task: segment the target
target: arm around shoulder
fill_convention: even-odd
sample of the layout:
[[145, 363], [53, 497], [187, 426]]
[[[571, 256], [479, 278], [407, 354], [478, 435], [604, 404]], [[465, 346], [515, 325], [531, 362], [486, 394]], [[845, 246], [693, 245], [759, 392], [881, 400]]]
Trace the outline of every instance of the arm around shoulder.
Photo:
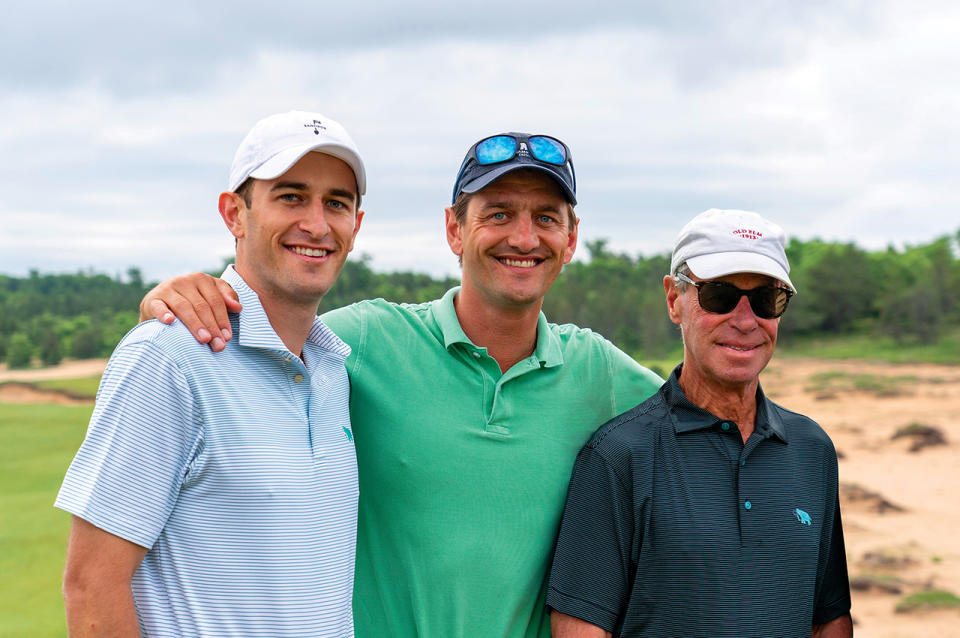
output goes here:
[[141, 636], [131, 589], [131, 579], [146, 553], [147, 549], [109, 533], [78, 517], [74, 517], [69, 537], [63, 587], [68, 632], [71, 638], [115, 637], [121, 638]]
[[662, 385], [664, 381], [658, 374], [643, 366], [626, 353], [607, 340], [603, 339], [608, 359], [616, 409], [616, 413], [622, 413], [641, 403], [654, 394]]
[[227, 282], [203, 273], [194, 273], [173, 278], [160, 283], [148, 293], [140, 303], [140, 322], [155, 318], [166, 324], [172, 323], [178, 317], [200, 343], [209, 343], [214, 351], [223, 350], [226, 341], [232, 337], [228, 312], [239, 312], [241, 308], [236, 293]]

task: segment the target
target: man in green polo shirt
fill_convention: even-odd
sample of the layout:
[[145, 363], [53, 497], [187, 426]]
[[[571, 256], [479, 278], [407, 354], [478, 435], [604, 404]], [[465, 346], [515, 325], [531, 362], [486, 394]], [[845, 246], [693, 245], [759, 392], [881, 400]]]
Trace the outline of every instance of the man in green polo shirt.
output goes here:
[[[469, 149], [456, 180], [452, 205], [445, 210], [448, 245], [463, 265], [462, 284], [434, 302], [416, 305], [369, 300], [324, 314], [323, 319], [353, 350], [346, 364], [352, 387], [351, 412], [361, 483], [354, 607], [357, 637], [463, 638], [490, 637], [546, 638], [551, 634], [545, 604], [547, 571], [574, 457], [596, 426], [653, 394], [662, 381], [596, 333], [570, 325], [549, 324], [541, 311], [543, 297], [574, 252], [577, 243], [576, 188], [569, 148], [554, 137], [509, 133], [483, 139]], [[172, 321], [171, 307], [196, 334], [229, 326], [217, 285], [199, 274], [163, 283], [144, 300], [141, 313]], [[214, 310], [198, 313], [193, 308], [202, 297]]]

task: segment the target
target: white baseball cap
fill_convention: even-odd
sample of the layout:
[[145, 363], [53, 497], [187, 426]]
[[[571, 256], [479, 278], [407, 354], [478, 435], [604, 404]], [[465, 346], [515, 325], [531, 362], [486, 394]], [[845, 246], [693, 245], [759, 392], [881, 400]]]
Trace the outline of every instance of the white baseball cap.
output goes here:
[[365, 169], [357, 147], [343, 126], [337, 122], [321, 114], [301, 111], [290, 111], [286, 113], [275, 114], [262, 119], [255, 124], [237, 149], [230, 172], [229, 191], [235, 191], [249, 178], [269, 180], [278, 177], [286, 172], [308, 152], [317, 151], [337, 157], [347, 163], [354, 172], [359, 195], [365, 195]]
[[790, 269], [785, 252], [785, 234], [781, 227], [754, 212], [735, 210], [710, 209], [698, 215], [685, 225], [677, 237], [671, 262], [671, 274], [676, 274], [678, 268], [685, 263], [696, 276], [703, 279], [709, 279], [737, 273], [756, 273], [770, 276], [782, 282], [792, 290], [797, 292], [788, 275]]

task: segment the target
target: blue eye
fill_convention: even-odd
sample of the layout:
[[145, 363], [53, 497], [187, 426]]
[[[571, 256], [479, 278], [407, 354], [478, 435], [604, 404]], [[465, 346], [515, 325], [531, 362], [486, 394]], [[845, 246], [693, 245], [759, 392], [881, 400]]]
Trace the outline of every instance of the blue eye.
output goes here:
[[476, 147], [476, 154], [478, 162], [482, 165], [486, 165], [504, 161], [513, 157], [517, 148], [517, 140], [511, 136], [495, 136], [482, 141]]
[[544, 162], [557, 165], [563, 165], [566, 161], [566, 152], [564, 147], [559, 141], [543, 136], [534, 136], [528, 139], [528, 144], [532, 155], [537, 159]]

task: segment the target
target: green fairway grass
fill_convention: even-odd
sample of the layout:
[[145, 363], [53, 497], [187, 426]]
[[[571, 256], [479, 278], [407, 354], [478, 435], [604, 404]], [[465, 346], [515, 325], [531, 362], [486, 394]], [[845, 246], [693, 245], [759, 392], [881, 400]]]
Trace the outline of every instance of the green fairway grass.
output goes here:
[[69, 515], [52, 507], [66, 469], [84, 437], [92, 406], [61, 406], [49, 404], [0, 404], [0, 507], [0, 638], [24, 637], [39, 638], [66, 636], [62, 598], [60, 593]]
[[97, 393], [100, 381], [100, 375], [95, 376], [70, 379], [63, 379], [39, 381], [34, 383], [38, 388], [61, 390], [75, 396], [95, 398]]

